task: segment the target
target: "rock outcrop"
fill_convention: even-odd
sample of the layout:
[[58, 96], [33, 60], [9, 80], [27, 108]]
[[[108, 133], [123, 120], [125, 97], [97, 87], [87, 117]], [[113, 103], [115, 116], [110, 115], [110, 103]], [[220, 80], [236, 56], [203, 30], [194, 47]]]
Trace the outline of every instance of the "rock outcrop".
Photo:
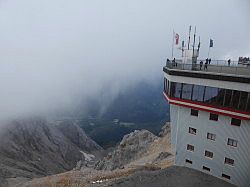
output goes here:
[[170, 126], [170, 122], [166, 122], [166, 124], [162, 127], [160, 132], [159, 135], [160, 137], [164, 137], [165, 136], [170, 135], [171, 130]]
[[9, 122], [2, 125], [0, 133], [0, 183], [4, 186], [6, 186], [6, 180], [10, 180], [18, 178], [30, 178], [44, 176], [64, 172], [73, 169], [76, 165], [77, 161], [85, 159], [83, 152], [94, 154], [102, 150], [102, 148], [89, 138], [82, 129], [77, 127], [74, 123], [65, 123], [50, 124], [45, 120], [41, 118], [35, 118], [31, 119], [19, 120]]
[[146, 130], [135, 130], [135, 131], [129, 134], [124, 136], [122, 140], [115, 150], [111, 153], [110, 153], [101, 161], [96, 164], [95, 168], [98, 169], [111, 170], [119, 168], [123, 168], [124, 166], [125, 165], [137, 159], [141, 156], [146, 153], [149, 147], [154, 140], [158, 137]]

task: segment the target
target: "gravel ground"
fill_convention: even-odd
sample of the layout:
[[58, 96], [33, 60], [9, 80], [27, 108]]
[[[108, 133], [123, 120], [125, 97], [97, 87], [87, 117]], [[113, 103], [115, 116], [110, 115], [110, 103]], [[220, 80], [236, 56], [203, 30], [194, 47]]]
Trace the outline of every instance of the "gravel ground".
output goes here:
[[143, 171], [137, 172], [127, 177], [118, 179], [102, 185], [104, 186], [121, 187], [228, 187], [235, 186], [223, 180], [201, 172], [185, 167], [172, 166], [166, 169], [154, 171]]

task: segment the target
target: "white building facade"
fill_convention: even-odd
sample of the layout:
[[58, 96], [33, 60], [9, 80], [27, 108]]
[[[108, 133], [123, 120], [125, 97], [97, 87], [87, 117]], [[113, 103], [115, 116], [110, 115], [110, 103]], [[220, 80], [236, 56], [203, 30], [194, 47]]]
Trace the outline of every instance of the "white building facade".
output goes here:
[[191, 64], [190, 66], [182, 61], [179, 63], [168, 62], [164, 68], [164, 95], [170, 104], [171, 136], [171, 142], [176, 154], [175, 161], [176, 165], [189, 167], [195, 169], [205, 172], [239, 186], [250, 186], [250, 67], [228, 67], [209, 64], [204, 70], [204, 63], [201, 69], [199, 64]]

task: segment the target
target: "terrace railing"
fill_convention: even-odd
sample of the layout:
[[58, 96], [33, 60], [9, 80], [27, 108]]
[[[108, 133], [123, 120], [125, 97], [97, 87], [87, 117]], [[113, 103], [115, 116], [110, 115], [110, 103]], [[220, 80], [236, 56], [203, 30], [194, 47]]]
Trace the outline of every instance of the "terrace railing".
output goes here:
[[[197, 63], [192, 63], [194, 64], [188, 63], [182, 63], [182, 60], [177, 59], [175, 62], [169, 61], [166, 62], [166, 67], [170, 69], [186, 70], [193, 71], [213, 72], [216, 73], [230, 74], [250, 77], [250, 63], [248, 64], [249, 63], [242, 64], [237, 61], [231, 61], [231, 63], [229, 65], [227, 60], [212, 60], [211, 63], [206, 65], [205, 62], [207, 61], [203, 60], [197, 60]], [[203, 61], [203, 63], [201, 66], [200, 62]]]

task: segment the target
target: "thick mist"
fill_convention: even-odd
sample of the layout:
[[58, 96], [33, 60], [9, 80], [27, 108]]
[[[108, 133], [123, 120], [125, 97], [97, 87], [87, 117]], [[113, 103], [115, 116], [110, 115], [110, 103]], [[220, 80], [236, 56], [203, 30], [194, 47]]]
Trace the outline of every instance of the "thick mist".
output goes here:
[[[214, 0], [206, 1], [194, 0], [190, 1], [182, 0], [173, 1], [159, 0], [155, 1], [143, 0], [109, 0], [105, 1], [97, 0], [76, 0], [72, 1], [58, 0], [51, 1], [47, 0], [40, 1], [24, 0], [0, 0], [0, 119], [11, 118], [26, 115], [52, 115], [64, 110], [74, 110], [74, 106], [83, 105], [90, 99], [96, 98], [104, 109], [116, 97], [119, 92], [124, 92], [143, 80], [153, 84], [162, 76], [162, 68], [166, 58], [170, 57], [173, 28], [179, 34], [182, 40], [187, 38], [189, 24], [196, 25], [198, 33], [201, 37], [201, 57], [206, 57], [208, 49], [208, 43], [210, 36], [214, 41], [214, 47], [211, 51], [211, 56], [216, 59], [229, 58], [236, 59], [240, 56], [250, 55], [250, 43], [249, 2], [245, 0]], [[180, 56], [176, 48], [175, 55]]]

